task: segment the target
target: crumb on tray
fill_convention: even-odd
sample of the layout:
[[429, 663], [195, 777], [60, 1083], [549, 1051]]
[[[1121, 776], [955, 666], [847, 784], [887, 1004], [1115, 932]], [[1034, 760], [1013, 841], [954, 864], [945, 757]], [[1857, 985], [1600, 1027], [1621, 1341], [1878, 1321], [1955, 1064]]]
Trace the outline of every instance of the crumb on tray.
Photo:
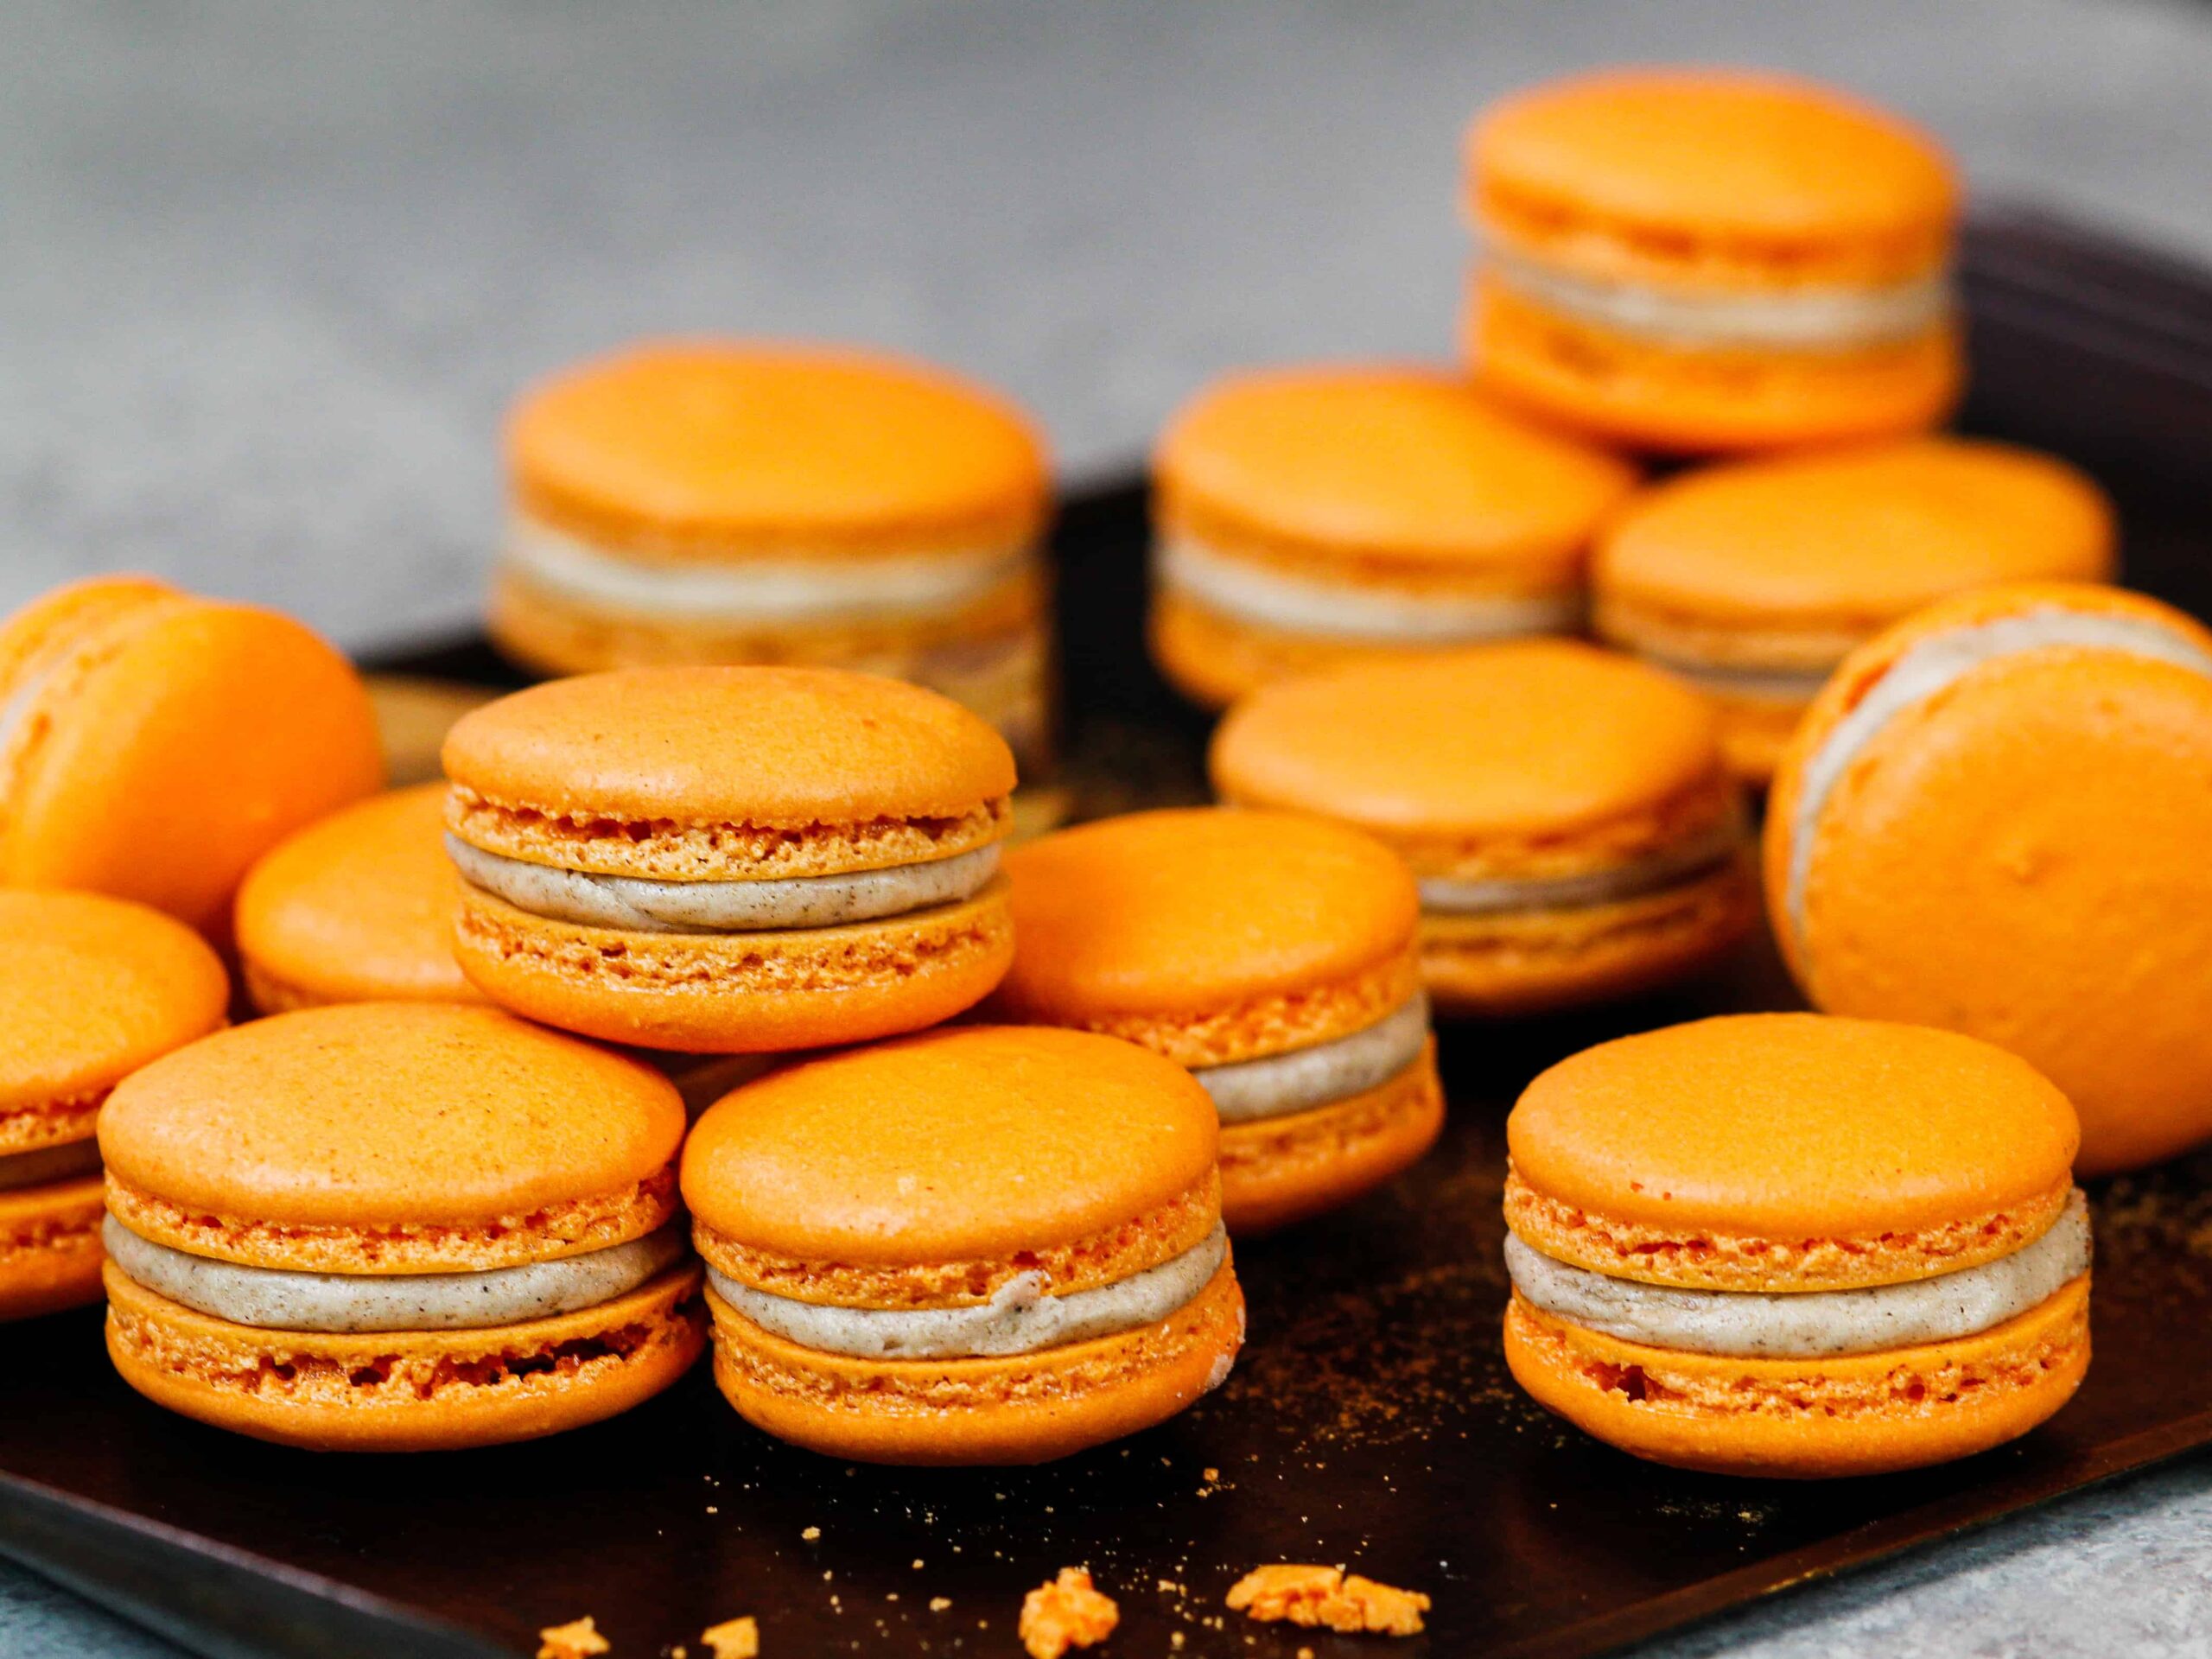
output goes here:
[[1118, 1606], [1110, 1598], [1096, 1590], [1086, 1569], [1064, 1567], [1056, 1579], [1029, 1592], [1024, 1600], [1018, 1626], [1019, 1636], [1032, 1659], [1060, 1659], [1071, 1647], [1089, 1647], [1104, 1639], [1118, 1624]]
[[610, 1643], [596, 1629], [594, 1618], [588, 1614], [565, 1624], [543, 1628], [540, 1630], [541, 1644], [536, 1659], [592, 1659], [610, 1650]]
[[1411, 1636], [1423, 1630], [1422, 1614], [1431, 1607], [1430, 1597], [1324, 1566], [1279, 1564], [1257, 1568], [1238, 1581], [1228, 1593], [1227, 1605], [1258, 1621], [1286, 1620], [1302, 1626], [1326, 1628], [1337, 1631]]
[[721, 1623], [702, 1631], [701, 1638], [715, 1659], [756, 1659], [760, 1650], [757, 1625], [754, 1617], [745, 1616]]

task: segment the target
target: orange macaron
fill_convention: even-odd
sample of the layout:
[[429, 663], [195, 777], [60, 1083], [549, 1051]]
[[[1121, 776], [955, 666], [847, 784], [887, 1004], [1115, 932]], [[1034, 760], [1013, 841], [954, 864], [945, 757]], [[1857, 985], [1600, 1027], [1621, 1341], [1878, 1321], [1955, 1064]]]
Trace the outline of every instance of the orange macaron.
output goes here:
[[2089, 1217], [2069, 1171], [2079, 1131], [2061, 1092], [2022, 1060], [1974, 1039], [1921, 1027], [1801, 1014], [1719, 1018], [1609, 1042], [1559, 1064], [1532, 1083], [1508, 1120], [1506, 1357], [1516, 1378], [1538, 1402], [1622, 1451], [1675, 1466], [1761, 1477], [1807, 1478], [1885, 1472], [1965, 1457], [2026, 1433], [2069, 1400], [2088, 1364]]
[[1216, 789], [1229, 802], [1331, 817], [1369, 832], [1402, 854], [1420, 881], [1421, 962], [1429, 993], [1440, 1013], [1499, 1014], [1565, 1006], [1657, 985], [1705, 964], [1744, 937], [1756, 922], [1756, 892], [1738, 785], [1724, 766], [1716, 715], [1707, 701], [1671, 677], [1625, 658], [1568, 640], [1529, 640], [1480, 647], [1430, 658], [1338, 671], [1265, 688], [1233, 709], [1215, 735], [1210, 765]]
[[1323, 819], [1272, 811], [1204, 808], [1137, 813], [1055, 832], [1008, 853], [1017, 945], [1014, 965], [988, 1007], [1010, 1020], [1095, 1031], [1135, 1041], [1192, 1070], [1219, 1113], [1222, 1213], [1240, 1236], [1346, 1203], [1408, 1166], [1435, 1141], [1444, 1115], [1418, 953], [1419, 895], [1403, 861], [1373, 838]]
[[1187, 1071], [1133, 1045], [1093, 1033], [1038, 1027], [972, 1027], [914, 1037], [793, 1066], [725, 1096], [698, 1122], [683, 1153], [683, 1192], [707, 1268], [718, 1385], [745, 1418], [775, 1436], [835, 1457], [898, 1464], [1010, 1464], [1046, 1461], [1133, 1433], [1179, 1412], [1224, 1380], [1243, 1338], [1243, 1306], [1221, 1223], [1214, 1107]]
[[1719, 703], [1731, 762], [1746, 778], [1764, 783], [1797, 721], [1843, 656], [1881, 628], [1952, 593], [2011, 581], [2109, 579], [2117, 562], [2113, 506], [2093, 480], [2058, 459], [1996, 442], [1926, 436], [1820, 454], [1738, 461], [1683, 474], [1643, 494], [1611, 524], [1599, 543], [1592, 573], [1596, 628], [1604, 638], [1693, 681]]
[[434, 1003], [364, 1003], [283, 1014], [204, 1039], [138, 1071], [111, 1096], [99, 1130], [107, 1169], [108, 1351], [126, 1382], [157, 1404], [223, 1429], [315, 1450], [442, 1450], [533, 1438], [601, 1420], [638, 1404], [675, 1381], [704, 1348], [699, 1269], [682, 1236], [675, 1164], [686, 1120], [674, 1085], [641, 1065], [490, 1009]]
[[97, 1117], [114, 1086], [137, 1068], [218, 1028], [225, 1020], [230, 987], [222, 964], [200, 936], [171, 918], [139, 905], [90, 893], [0, 892], [0, 1321], [99, 1300], [100, 1291], [101, 1162], [94, 1137]]
[[493, 635], [517, 659], [554, 674], [676, 663], [762, 663], [848, 667], [913, 680], [966, 702], [1030, 754], [1046, 738], [1048, 659], [1045, 577], [1039, 549], [1050, 505], [1045, 449], [1031, 422], [996, 395], [930, 365], [855, 348], [703, 339], [645, 344], [567, 371], [530, 391], [515, 408], [507, 433], [512, 512], [490, 606]]
[[454, 944], [463, 971], [493, 1001], [543, 1022], [610, 1041], [699, 1052], [766, 1052], [840, 1044], [921, 1028], [972, 1007], [1002, 977], [1013, 952], [1007, 887], [997, 866], [1016, 769], [1007, 743], [982, 719], [945, 697], [908, 683], [832, 669], [671, 666], [550, 681], [471, 712], [453, 728], [442, 753], [450, 782], [447, 846], [464, 880]]
[[2212, 632], [2152, 600], [2097, 586], [2032, 585], [1986, 589], [1945, 601], [1889, 630], [1849, 657], [1816, 702], [1785, 754], [1770, 804], [1765, 849], [1769, 906], [1787, 959], [1812, 1002], [1830, 1012], [1946, 1027], [2017, 1052], [2064, 1090], [2082, 1116], [2081, 1168], [2091, 1174], [2142, 1166], [2212, 1136]]
[[1927, 134], [1836, 91], [1793, 78], [1716, 68], [1611, 69], [1540, 86], [1497, 103], [1472, 125], [1466, 145], [1471, 216], [1484, 242], [1467, 317], [1467, 348], [1482, 381], [1502, 395], [1584, 433], [1659, 451], [1749, 451], [1911, 433], [1936, 424], [1956, 401], [1962, 373], [1958, 322], [1949, 281], [1960, 194], [1952, 165]]
[[1361, 660], [1531, 632], [1573, 632], [1582, 621], [1584, 556], [1597, 524], [1634, 486], [1634, 468], [1618, 458], [1524, 420], [1454, 376], [1413, 366], [1338, 365], [1247, 372], [1216, 383], [1184, 407], [1161, 434], [1154, 461], [1156, 528], [1151, 639], [1165, 672], [1193, 699], [1216, 708], [1271, 680]]
[[238, 894], [234, 929], [245, 985], [256, 1007], [264, 1014], [336, 1002], [394, 1000], [479, 1001], [482, 996], [462, 974], [453, 953], [453, 927], [461, 886], [443, 844], [447, 787], [435, 782], [372, 797], [319, 821], [281, 842], [251, 869]]
[[384, 769], [372, 709], [358, 675], [331, 646], [297, 622], [263, 609], [193, 597], [145, 577], [95, 578], [53, 591], [0, 623], [0, 886], [98, 890], [154, 906], [208, 933], [226, 928], [232, 896], [250, 863], [293, 830], [376, 789]]

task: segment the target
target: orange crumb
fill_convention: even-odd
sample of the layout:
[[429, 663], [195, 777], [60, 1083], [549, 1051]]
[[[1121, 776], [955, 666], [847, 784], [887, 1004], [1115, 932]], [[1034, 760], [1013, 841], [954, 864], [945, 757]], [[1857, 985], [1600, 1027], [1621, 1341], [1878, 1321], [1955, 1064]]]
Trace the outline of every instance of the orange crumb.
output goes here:
[[1017, 1631], [1031, 1659], [1060, 1659], [1071, 1647], [1090, 1647], [1104, 1639], [1118, 1624], [1118, 1606], [1110, 1598], [1096, 1590], [1087, 1570], [1064, 1567], [1055, 1580], [1030, 1591], [1024, 1599]]
[[803, 1541], [810, 1541], [818, 1540], [821, 1536], [821, 1529], [817, 1526], [810, 1526], [803, 1529], [801, 1535]]
[[759, 1646], [757, 1624], [754, 1617], [745, 1616], [721, 1623], [702, 1631], [701, 1638], [716, 1659], [757, 1659]]
[[931, 1599], [928, 1605], [931, 1611], [940, 1612], [950, 1608], [952, 1605], [949, 1598], [939, 1596]]
[[540, 1630], [541, 1644], [537, 1659], [590, 1659], [610, 1651], [610, 1643], [596, 1630], [594, 1619], [588, 1615], [565, 1624], [543, 1628]]
[[1427, 1595], [1389, 1586], [1334, 1567], [1312, 1565], [1278, 1564], [1257, 1568], [1238, 1581], [1228, 1593], [1227, 1606], [1261, 1621], [1286, 1620], [1302, 1626], [1322, 1626], [1336, 1631], [1411, 1635], [1423, 1630], [1422, 1614], [1432, 1605]]

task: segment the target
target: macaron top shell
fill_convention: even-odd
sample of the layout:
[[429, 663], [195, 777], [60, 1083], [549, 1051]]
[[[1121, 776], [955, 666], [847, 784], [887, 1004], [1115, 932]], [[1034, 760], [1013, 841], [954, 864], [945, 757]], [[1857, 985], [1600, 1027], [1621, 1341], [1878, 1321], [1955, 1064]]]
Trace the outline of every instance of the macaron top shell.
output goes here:
[[1628, 462], [1503, 410], [1462, 378], [1414, 367], [1343, 365], [1250, 372], [1222, 380], [1183, 407], [1162, 435], [1154, 460], [1165, 522], [1200, 535], [1269, 540], [1353, 556], [1468, 564], [1576, 562], [1597, 521], [1632, 488], [1637, 473]]
[[1764, 626], [1834, 623], [1878, 626], [1961, 588], [2020, 580], [2098, 580], [2112, 574], [2116, 532], [2110, 503], [2092, 480], [2058, 459], [2001, 443], [1931, 436], [1893, 444], [1724, 465], [1687, 474], [1641, 495], [1606, 530], [1594, 558], [1598, 582], [1612, 594], [1637, 607], [1694, 621]]
[[636, 540], [673, 554], [688, 543], [741, 542], [793, 551], [949, 550], [1028, 540], [1042, 526], [1048, 486], [1042, 446], [1027, 420], [992, 393], [928, 365], [847, 348], [748, 341], [694, 340], [646, 345], [573, 369], [541, 384], [518, 405], [508, 434], [509, 455], [522, 505], [558, 524]]
[[946, 1030], [855, 1050], [793, 1067], [741, 1088], [711, 1107], [693, 1128], [683, 1158], [683, 1198], [699, 1223], [740, 1246], [786, 1258], [894, 1266], [999, 1257], [1082, 1240], [1159, 1211], [1210, 1178], [1218, 1133], [1211, 1098], [1183, 1068], [1131, 1044], [1085, 1033], [1040, 1027], [982, 1027]]
[[1332, 986], [1383, 965], [1411, 948], [1420, 899], [1411, 874], [1389, 849], [1359, 832], [1308, 816], [1216, 807], [1143, 812], [1077, 826], [1020, 846], [1007, 855], [1017, 938], [1016, 960], [995, 1005], [1024, 1017], [1059, 1024], [1123, 1013], [1202, 1013], [1251, 998]]
[[321, 820], [283, 842], [255, 865], [239, 890], [234, 929], [240, 950], [264, 974], [330, 1001], [401, 997], [467, 1001], [482, 1001], [454, 962], [450, 940], [459, 881], [442, 842], [447, 786], [434, 782], [374, 797]]
[[1719, 70], [1656, 67], [1602, 72], [1537, 86], [1493, 105], [1470, 130], [1467, 160], [1479, 193], [1533, 215], [1549, 207], [1568, 216], [1598, 216], [1627, 231], [1657, 232], [1689, 227], [1709, 235], [1778, 245], [1865, 238], [1933, 256], [1957, 209], [1958, 183], [1942, 152], [1918, 129], [1831, 89], [1789, 77]]
[[1702, 786], [1720, 770], [1716, 718], [1708, 702], [1674, 677], [1620, 656], [1565, 640], [1526, 640], [1327, 673], [1267, 686], [1233, 709], [1215, 735], [1209, 763], [1217, 789], [1239, 804], [1329, 813], [1388, 835], [1507, 836], [1591, 825], [1649, 809]]
[[621, 1194], [663, 1173], [677, 1154], [686, 1119], [676, 1086], [645, 1065], [490, 1009], [429, 1003], [362, 1003], [309, 1009], [255, 1020], [185, 1048], [135, 1074], [111, 1096], [100, 1120], [100, 1146], [111, 1178], [171, 1207], [270, 1228], [339, 1228], [388, 1232], [495, 1223], [575, 1200]]
[[956, 817], [1010, 793], [1015, 765], [1005, 741], [982, 720], [945, 696], [902, 682], [838, 670], [757, 666], [698, 666], [627, 670], [549, 681], [472, 711], [454, 726], [442, 751], [448, 779], [486, 799], [549, 815], [803, 827], [891, 819]]
[[1537, 1193], [1606, 1224], [1650, 1224], [1681, 1233], [1702, 1230], [1796, 1242], [1930, 1230], [2064, 1192], [2080, 1131], [2067, 1098], [2027, 1064], [1987, 1043], [1929, 1028], [1801, 1014], [1720, 1017], [1618, 1039], [1574, 1055], [1535, 1078], [1509, 1117], [1506, 1137], [1515, 1174]]
[[229, 989], [225, 969], [199, 934], [166, 915], [138, 905], [90, 893], [0, 891], [0, 1109], [79, 1098], [107, 1089], [149, 1062], [216, 1029], [226, 1018]]

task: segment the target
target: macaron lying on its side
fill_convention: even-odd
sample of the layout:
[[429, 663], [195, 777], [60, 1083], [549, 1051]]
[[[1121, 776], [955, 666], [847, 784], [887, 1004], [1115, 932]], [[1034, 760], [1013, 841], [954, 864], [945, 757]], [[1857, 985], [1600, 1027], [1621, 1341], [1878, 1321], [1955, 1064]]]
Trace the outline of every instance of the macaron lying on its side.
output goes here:
[[221, 1428], [315, 1450], [448, 1449], [532, 1438], [603, 1419], [643, 1402], [680, 1376], [705, 1345], [698, 1276], [679, 1225], [676, 1162], [685, 1117], [674, 1085], [639, 1064], [487, 1008], [427, 1003], [363, 1003], [282, 1014], [203, 1040], [137, 1072], [111, 1096], [99, 1129], [107, 1167], [108, 1349], [125, 1382], [158, 1404]]
[[769, 1433], [835, 1457], [895, 1464], [1017, 1464], [1048, 1460], [1138, 1431], [1177, 1413], [1224, 1380], [1243, 1339], [1244, 1311], [1221, 1222], [1214, 1108], [1184, 1069], [1135, 1046], [1096, 1034], [1047, 1028], [975, 1027], [929, 1033], [795, 1065], [726, 1096], [697, 1122], [684, 1152], [682, 1189], [708, 1268], [718, 1384], [744, 1417]]
[[1535, 1399], [1603, 1441], [1655, 1462], [1728, 1474], [1802, 1478], [1883, 1472], [1965, 1457], [2023, 1435], [2067, 1403], [2089, 1363], [2089, 1218], [2069, 1171], [2078, 1125], [2065, 1096], [2023, 1061], [1969, 1037], [1921, 1027], [1799, 1014], [1724, 1017], [1618, 1039], [1562, 1061], [1533, 1082], [1508, 1120], [1506, 1357], [1515, 1377]]
[[1099, 1032], [1132, 1040], [1192, 1069], [1221, 1116], [1222, 1210], [1232, 1233], [1260, 1231], [1346, 1202], [1407, 1167], [1434, 1141], [1444, 1116], [1418, 956], [1419, 894], [1402, 861], [1368, 836], [1318, 818], [1276, 812], [1217, 808], [1146, 812], [1092, 823], [1032, 841], [1008, 854], [1017, 941], [1014, 965], [987, 1007], [1005, 1018]]
[[1015, 764], [1005, 741], [976, 715], [938, 694], [898, 682], [835, 670], [753, 667], [634, 669], [547, 683], [486, 706], [458, 721], [445, 744], [450, 854], [465, 881], [454, 944], [463, 971], [492, 1001], [543, 1022], [614, 1042], [699, 1052], [770, 1052], [852, 1042], [931, 1026], [974, 1005], [1002, 977], [1013, 949], [998, 845], [1007, 831]]
[[99, 1300], [102, 1175], [94, 1126], [111, 1088], [137, 1068], [214, 1030], [224, 1022], [230, 987], [222, 964], [203, 938], [175, 919], [137, 904], [89, 893], [0, 892], [0, 1320], [22, 1318]]
[[2171, 607], [2107, 588], [2051, 584], [1993, 588], [1937, 604], [1885, 632], [1847, 658], [1812, 709], [1784, 756], [1770, 804], [1765, 844], [1768, 900], [1785, 957], [1814, 1005], [1834, 1013], [1944, 1026], [2018, 1052], [2064, 1090], [2082, 1116], [2081, 1168], [2093, 1175], [2154, 1162], [2212, 1136], [2212, 632]]

